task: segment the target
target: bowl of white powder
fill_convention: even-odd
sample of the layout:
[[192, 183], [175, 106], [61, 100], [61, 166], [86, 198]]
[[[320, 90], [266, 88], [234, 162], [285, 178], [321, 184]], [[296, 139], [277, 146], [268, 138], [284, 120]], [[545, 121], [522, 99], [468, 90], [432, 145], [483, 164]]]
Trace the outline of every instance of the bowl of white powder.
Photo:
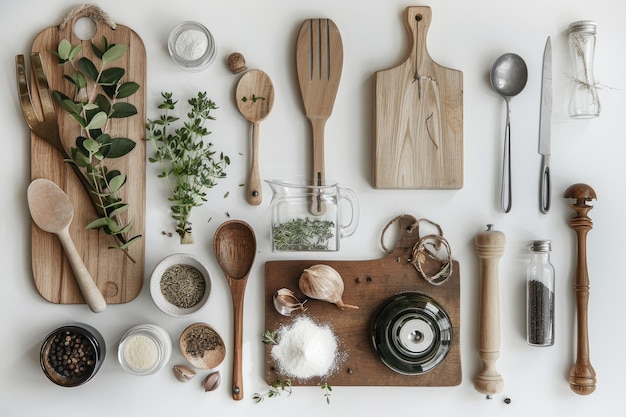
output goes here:
[[118, 346], [118, 360], [123, 369], [132, 374], [140, 376], [149, 375], [153, 374], [162, 368], [168, 361], [172, 352], [172, 344], [171, 339], [167, 331], [158, 325], [150, 324], [142, 324], [133, 327], [124, 334]]
[[197, 22], [189, 21], [185, 21], [176, 26], [169, 35], [168, 42], [168, 49], [171, 57], [178, 66], [188, 71], [197, 72], [205, 69], [212, 63], [215, 58], [216, 52], [216, 47], [213, 36], [205, 26]]

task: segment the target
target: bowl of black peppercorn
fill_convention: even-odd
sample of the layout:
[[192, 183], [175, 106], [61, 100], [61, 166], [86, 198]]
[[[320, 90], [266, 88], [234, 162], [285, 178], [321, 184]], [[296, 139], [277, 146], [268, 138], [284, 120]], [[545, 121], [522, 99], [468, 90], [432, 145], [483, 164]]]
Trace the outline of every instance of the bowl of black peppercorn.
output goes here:
[[96, 329], [88, 325], [80, 323], [73, 323], [58, 328], [49, 333], [45, 338], [40, 351], [40, 365], [47, 378], [54, 383], [63, 387], [76, 387], [84, 384], [95, 376], [104, 360], [106, 349], [103, 337]]

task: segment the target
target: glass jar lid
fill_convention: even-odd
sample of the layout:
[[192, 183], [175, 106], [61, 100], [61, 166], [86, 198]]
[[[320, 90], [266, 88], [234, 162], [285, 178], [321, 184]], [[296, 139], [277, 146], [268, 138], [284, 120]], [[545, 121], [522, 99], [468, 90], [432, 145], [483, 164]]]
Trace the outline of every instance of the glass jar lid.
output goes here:
[[597, 25], [595, 21], [591, 20], [584, 20], [571, 23], [568, 28], [569, 33], [578, 32], [585, 32], [595, 34]]
[[533, 241], [532, 241], [530, 249], [534, 252], [547, 252], [551, 251], [551, 240], [535, 240]]

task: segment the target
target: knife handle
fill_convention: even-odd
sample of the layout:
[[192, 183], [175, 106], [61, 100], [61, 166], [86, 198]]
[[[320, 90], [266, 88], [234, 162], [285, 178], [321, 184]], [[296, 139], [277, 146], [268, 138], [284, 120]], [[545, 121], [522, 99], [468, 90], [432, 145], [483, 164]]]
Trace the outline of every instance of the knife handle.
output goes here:
[[542, 155], [542, 162], [540, 182], [540, 209], [543, 214], [548, 213], [550, 208], [551, 196], [551, 182], [550, 178], [549, 157], [548, 155]]

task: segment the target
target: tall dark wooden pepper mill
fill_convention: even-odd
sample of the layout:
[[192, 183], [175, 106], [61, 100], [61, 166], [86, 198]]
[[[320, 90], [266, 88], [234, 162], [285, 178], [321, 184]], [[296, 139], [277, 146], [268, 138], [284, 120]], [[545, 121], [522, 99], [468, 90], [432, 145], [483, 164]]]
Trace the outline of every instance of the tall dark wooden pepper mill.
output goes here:
[[590, 362], [588, 334], [588, 315], [589, 281], [587, 265], [586, 235], [593, 227], [592, 221], [587, 214], [594, 207], [586, 203], [597, 198], [595, 192], [589, 185], [580, 183], [570, 186], [564, 193], [564, 198], [575, 199], [577, 200], [569, 206], [576, 212], [576, 216], [570, 219], [569, 226], [577, 233], [577, 266], [574, 287], [576, 300], [577, 318], [577, 356], [576, 361], [569, 374], [570, 388], [576, 393], [582, 395], [588, 395], [594, 392], [596, 387], [596, 373]]
[[481, 281], [479, 324], [479, 355], [484, 367], [474, 379], [474, 386], [477, 391], [486, 395], [489, 400], [493, 394], [501, 393], [505, 384], [502, 377], [497, 371], [495, 365], [500, 353], [500, 326], [498, 269], [499, 259], [503, 256], [505, 245], [505, 236], [502, 232], [494, 230], [493, 225], [489, 224], [486, 231], [480, 232], [476, 235], [474, 240], [476, 252], [480, 259]]

